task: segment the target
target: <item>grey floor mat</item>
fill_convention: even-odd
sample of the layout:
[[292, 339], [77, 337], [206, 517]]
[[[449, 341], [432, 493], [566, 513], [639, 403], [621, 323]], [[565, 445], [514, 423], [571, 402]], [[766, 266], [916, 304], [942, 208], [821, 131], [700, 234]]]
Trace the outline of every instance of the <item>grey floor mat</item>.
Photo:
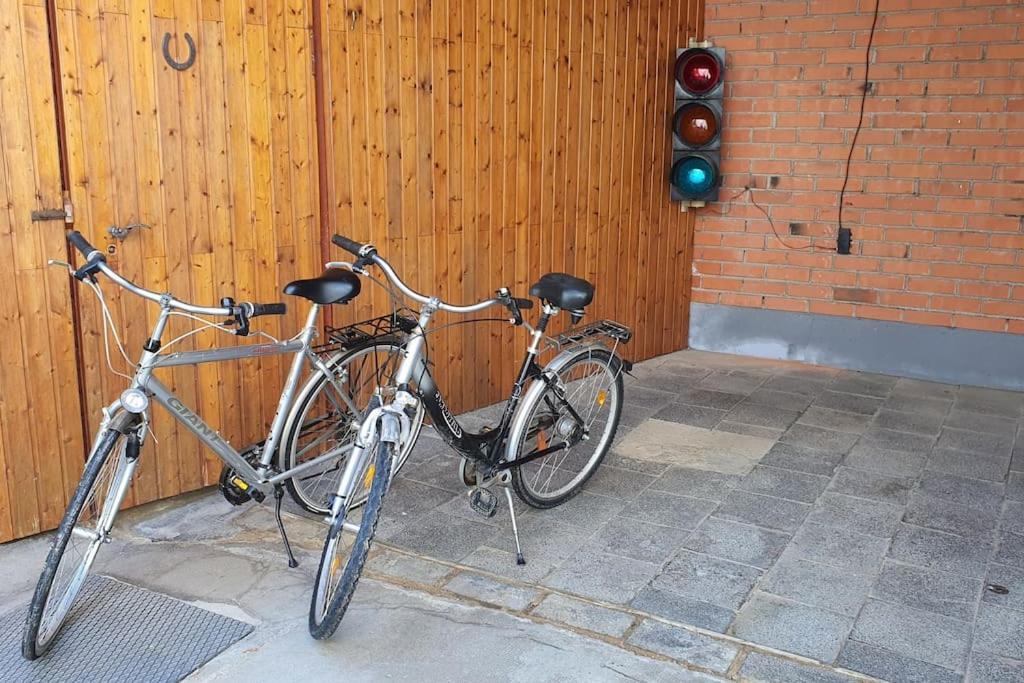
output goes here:
[[178, 681], [252, 631], [252, 625], [193, 606], [176, 599], [103, 576], [90, 578], [64, 627], [48, 653], [36, 661], [26, 661], [21, 654], [21, 639], [27, 608], [13, 610], [0, 616], [0, 681], [144, 681], [148, 682]]

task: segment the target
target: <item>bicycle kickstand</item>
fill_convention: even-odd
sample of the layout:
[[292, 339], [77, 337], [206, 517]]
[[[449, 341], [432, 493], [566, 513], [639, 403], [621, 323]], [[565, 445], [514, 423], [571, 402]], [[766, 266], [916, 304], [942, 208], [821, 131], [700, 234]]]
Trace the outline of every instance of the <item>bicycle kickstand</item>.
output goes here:
[[525, 565], [526, 563], [524, 556], [521, 549], [513, 498], [510, 488], [506, 486], [504, 489], [506, 496], [511, 519], [513, 533], [517, 552], [516, 557], [516, 561], [517, 565]]
[[281, 536], [288, 559], [288, 566], [295, 569], [299, 564], [293, 553], [282, 521], [281, 510], [283, 495], [283, 489], [280, 485], [275, 488], [275, 512], [278, 529]]

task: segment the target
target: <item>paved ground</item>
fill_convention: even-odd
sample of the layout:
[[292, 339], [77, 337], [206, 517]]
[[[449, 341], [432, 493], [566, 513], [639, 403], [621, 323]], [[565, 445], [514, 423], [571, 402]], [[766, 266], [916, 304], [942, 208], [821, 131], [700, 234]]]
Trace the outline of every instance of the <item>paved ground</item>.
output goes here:
[[[627, 389], [627, 408], [615, 450], [584, 493], [557, 510], [525, 512], [521, 523], [528, 565], [516, 567], [504, 517], [483, 521], [460, 498], [454, 459], [438, 441], [419, 451], [396, 488], [383, 538], [394, 546], [531, 584], [717, 632], [890, 680], [956, 681], [969, 672], [974, 680], [1024, 680], [1024, 395], [715, 354], [685, 351], [641, 364]], [[987, 590], [988, 583], [1008, 588], [1007, 595]]]
[[[684, 351], [639, 365], [627, 391], [627, 407], [614, 451], [582, 496], [552, 511], [520, 510], [527, 566], [516, 567], [506, 511], [484, 520], [469, 509], [457, 477], [457, 461], [436, 438], [426, 435], [391, 491], [369, 575], [335, 641], [314, 643], [304, 630], [311, 575], [323, 533], [317, 522], [293, 517], [289, 524], [304, 560], [298, 571], [285, 568], [266, 507], [230, 508], [214, 494], [193, 495], [132, 512], [123, 535], [101, 558], [101, 569], [114, 576], [255, 621], [256, 632], [195, 674], [198, 680], [254, 678], [254, 672], [315, 678], [327, 671], [359, 680], [493, 678], [515, 680], [704, 680], [845, 681], [851, 670], [893, 681], [1024, 680], [1024, 395]], [[11, 576], [0, 589], [0, 611], [24, 602], [35, 579], [47, 539], [39, 538], [0, 547], [0, 563]], [[1006, 587], [1005, 595], [986, 589], [988, 583]], [[485, 409], [473, 418], [484, 422], [494, 413]]]

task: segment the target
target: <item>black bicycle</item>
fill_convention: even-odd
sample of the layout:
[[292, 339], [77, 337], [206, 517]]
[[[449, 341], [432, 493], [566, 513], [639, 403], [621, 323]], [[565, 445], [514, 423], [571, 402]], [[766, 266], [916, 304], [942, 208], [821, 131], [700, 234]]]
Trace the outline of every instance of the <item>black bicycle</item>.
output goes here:
[[[525, 563], [519, 539], [511, 490], [534, 508], [552, 508], [574, 497], [592, 476], [610, 448], [621, 416], [624, 389], [622, 375], [631, 365], [617, 354], [618, 344], [630, 341], [631, 331], [621, 324], [604, 320], [549, 338], [545, 333], [553, 316], [566, 311], [577, 325], [595, 295], [592, 283], [560, 272], [545, 275], [531, 287], [530, 294], [541, 301], [541, 314], [535, 328], [524, 320], [522, 310], [533, 308], [532, 300], [515, 297], [504, 287], [494, 297], [471, 305], [453, 305], [409, 288], [372, 246], [335, 235], [333, 242], [357, 257], [354, 263], [330, 263], [336, 281], [343, 272], [352, 279], [351, 291], [359, 293], [358, 275], [370, 276], [371, 266], [384, 273], [394, 296], [403, 296], [421, 305], [418, 318], [403, 339], [396, 372], [387, 374], [394, 384], [378, 387], [360, 421], [353, 447], [337, 479], [337, 488], [321, 504], [329, 510], [327, 536], [315, 582], [308, 627], [315, 638], [327, 638], [335, 632], [344, 614], [361, 573], [393, 473], [395, 453], [407, 453], [418, 436], [419, 421], [425, 409], [439, 435], [462, 456], [460, 474], [469, 491], [470, 505], [486, 517], [495, 514], [498, 500], [491, 488], [502, 487], [508, 501], [519, 564]], [[467, 315], [493, 307], [506, 308], [510, 324], [529, 328], [529, 345], [497, 427], [477, 433], [465, 429], [450, 411], [427, 365], [427, 336], [432, 316], [438, 311]], [[543, 367], [537, 359], [545, 342], [560, 351]], [[349, 513], [365, 501], [358, 522]]]

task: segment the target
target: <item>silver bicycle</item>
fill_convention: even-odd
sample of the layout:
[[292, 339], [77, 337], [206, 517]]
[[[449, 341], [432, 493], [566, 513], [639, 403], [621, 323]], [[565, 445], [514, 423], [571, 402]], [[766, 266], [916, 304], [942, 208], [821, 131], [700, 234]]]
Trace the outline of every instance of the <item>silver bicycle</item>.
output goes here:
[[[598, 468], [613, 440], [623, 406], [623, 372], [631, 366], [616, 354], [619, 342], [628, 342], [632, 332], [617, 323], [605, 320], [572, 330], [550, 341], [562, 351], [542, 367], [537, 359], [549, 320], [564, 310], [578, 323], [594, 295], [594, 287], [584, 280], [560, 273], [547, 274], [531, 287], [530, 294], [542, 301], [542, 314], [531, 332], [528, 347], [498, 425], [475, 434], [464, 428], [448, 408], [426, 362], [428, 327], [437, 310], [467, 315], [493, 307], [507, 308], [511, 325], [526, 325], [521, 310], [532, 308], [532, 300], [513, 297], [505, 287], [495, 297], [468, 305], [453, 305], [410, 289], [373, 246], [335, 235], [332, 241], [355, 256], [356, 262], [329, 264], [368, 277], [371, 266], [382, 271], [397, 293], [421, 305], [416, 327], [404, 339], [404, 353], [390, 386], [380, 388], [370, 401], [331, 503], [327, 535], [315, 581], [309, 619], [310, 633], [316, 638], [329, 638], [337, 629], [351, 599], [366, 560], [393, 471], [393, 458], [414, 436], [415, 425], [408, 417], [425, 409], [439, 435], [462, 456], [461, 475], [469, 491], [470, 506], [485, 517], [495, 514], [497, 497], [490, 488], [501, 486], [507, 498], [519, 564], [524, 564], [512, 498], [512, 489], [528, 505], [542, 509], [557, 506], [577, 494]], [[356, 492], [370, 489], [358, 520], [351, 514]]]
[[[360, 280], [348, 270], [328, 267], [320, 277], [289, 283], [284, 292], [313, 302], [304, 325], [294, 339], [169, 354], [167, 350], [187, 334], [165, 343], [163, 339], [171, 316], [183, 316], [213, 327], [248, 337], [251, 320], [259, 316], [285, 314], [285, 304], [237, 303], [225, 298], [219, 306], [198, 306], [135, 285], [109, 267], [102, 252], [91, 246], [79, 232], [70, 232], [69, 239], [86, 261], [73, 275], [98, 295], [104, 315], [104, 336], [113, 323], [95, 277], [101, 273], [128, 292], [158, 304], [161, 310], [125, 391], [105, 409], [79, 483], [54, 538], [29, 609], [23, 639], [23, 656], [33, 660], [49, 649], [82, 589], [99, 549], [109, 540], [115, 518], [130, 486], [149, 427], [152, 402], [161, 405], [225, 463], [218, 488], [233, 505], [275, 496], [277, 521], [291, 567], [296, 565], [281, 519], [281, 499], [286, 489], [300, 505], [311, 512], [327, 514], [344, 464], [352, 450], [362, 414], [380, 384], [387, 383], [401, 355], [402, 335], [416, 324], [396, 314], [328, 332], [329, 343], [313, 347], [321, 306], [350, 301], [360, 293]], [[294, 357], [266, 440], [238, 451], [153, 374], [161, 369], [287, 354]], [[392, 463], [396, 471], [404, 462], [422, 424], [423, 410], [412, 408], [404, 416], [407, 441]], [[369, 491], [362, 489], [351, 494], [349, 508], [363, 503]], [[313, 371], [301, 389], [299, 384], [307, 364]], [[199, 316], [228, 318], [227, 323], [215, 324]]]

